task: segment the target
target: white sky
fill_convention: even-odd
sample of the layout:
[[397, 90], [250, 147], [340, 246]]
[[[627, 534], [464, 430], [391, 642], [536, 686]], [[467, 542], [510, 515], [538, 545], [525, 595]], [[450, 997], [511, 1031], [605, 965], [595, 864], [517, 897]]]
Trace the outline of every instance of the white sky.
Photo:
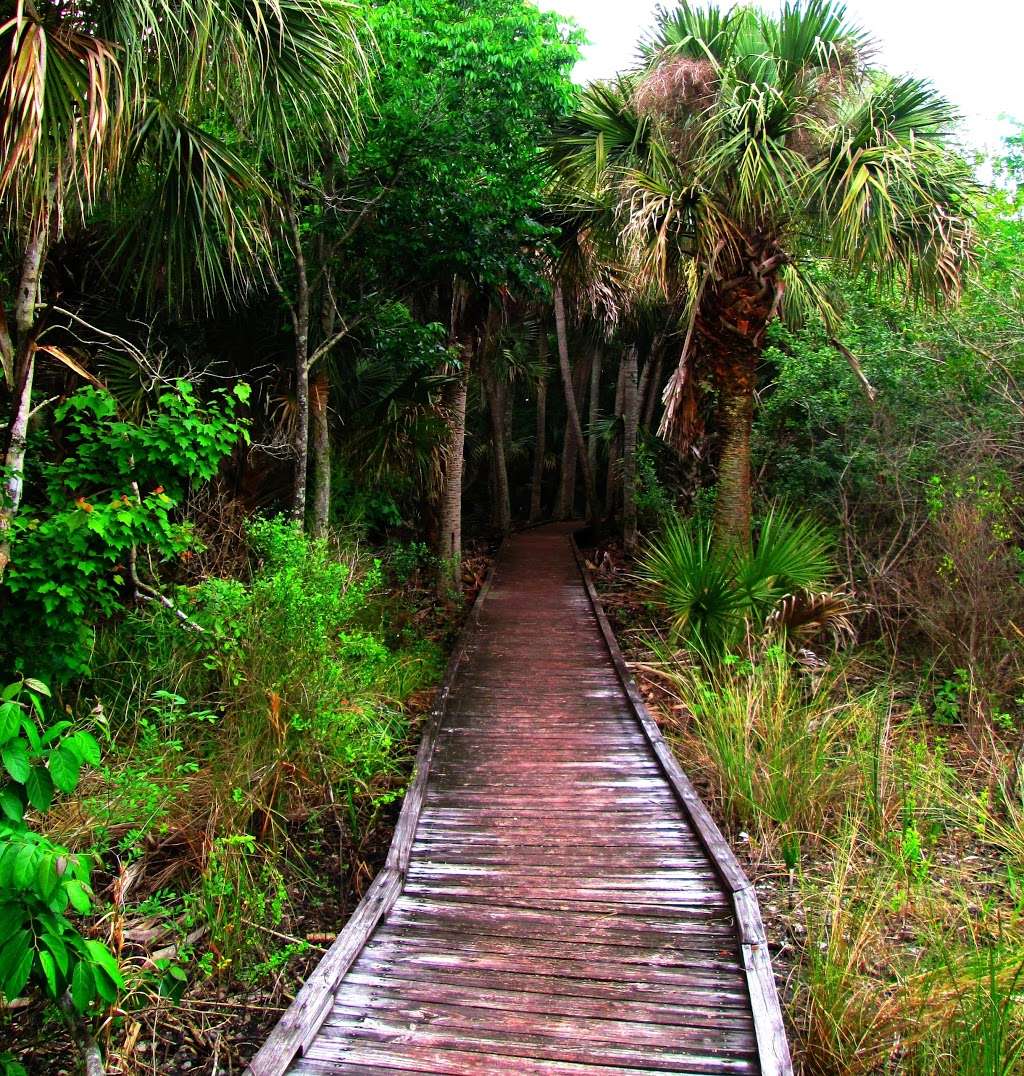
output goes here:
[[[1024, 0], [898, 0], [847, 0], [849, 19], [870, 32], [878, 46], [878, 64], [895, 74], [908, 74], [929, 79], [965, 116], [965, 138], [974, 148], [998, 148], [999, 137], [1011, 129], [999, 116], [1004, 114], [1024, 122]], [[575, 75], [579, 82], [611, 75], [631, 64], [636, 43], [642, 32], [652, 25], [655, 0], [535, 0], [539, 7], [571, 16], [586, 30], [590, 43]], [[779, 5], [771, 0], [759, 0], [761, 7], [774, 8]]]

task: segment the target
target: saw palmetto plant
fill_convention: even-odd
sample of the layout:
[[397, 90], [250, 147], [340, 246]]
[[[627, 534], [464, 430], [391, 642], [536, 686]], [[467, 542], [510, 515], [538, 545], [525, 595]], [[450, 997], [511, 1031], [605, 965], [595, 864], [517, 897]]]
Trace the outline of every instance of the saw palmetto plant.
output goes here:
[[673, 638], [688, 643], [708, 665], [716, 665], [726, 653], [739, 647], [750, 633], [775, 632], [795, 644], [807, 644], [827, 634], [836, 642], [853, 637], [852, 617], [856, 605], [847, 593], [826, 588], [836, 573], [831, 535], [819, 523], [781, 507], [773, 507], [761, 522], [751, 548], [742, 550], [715, 545], [712, 528], [705, 519], [671, 519], [661, 535], [649, 542], [638, 567], [639, 582], [669, 613]]
[[666, 389], [662, 433], [684, 449], [698, 434], [692, 398], [706, 381], [717, 391], [721, 444], [715, 540], [745, 547], [750, 541], [750, 436], [758, 368], [767, 326], [777, 316], [796, 323], [810, 315], [822, 319], [831, 337], [840, 333], [839, 311], [808, 268], [823, 261], [934, 301], [956, 296], [970, 255], [972, 172], [949, 141], [956, 123], [955, 111], [926, 81], [889, 77], [871, 66], [871, 41], [848, 21], [844, 6], [831, 0], [806, 0], [770, 14], [751, 8], [694, 7], [685, 2], [659, 12], [657, 24], [643, 44], [641, 65], [615, 82], [594, 84], [583, 91], [577, 112], [556, 132], [549, 150], [561, 202], [610, 236], [636, 290], [670, 299], [678, 319], [679, 361]]

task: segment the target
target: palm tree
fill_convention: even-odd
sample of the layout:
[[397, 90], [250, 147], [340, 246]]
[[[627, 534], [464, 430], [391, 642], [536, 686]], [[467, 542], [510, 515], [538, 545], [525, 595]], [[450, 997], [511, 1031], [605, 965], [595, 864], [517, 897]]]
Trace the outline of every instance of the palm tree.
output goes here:
[[812, 264], [824, 262], [935, 301], [957, 296], [970, 250], [970, 204], [974, 186], [969, 168], [948, 143], [956, 119], [953, 109], [925, 81], [891, 77], [871, 68], [868, 38], [848, 23], [843, 5], [832, 0], [805, 0], [772, 15], [749, 8], [694, 7], [685, 2], [659, 13], [657, 25], [643, 44], [640, 67], [614, 83], [597, 83], [585, 90], [575, 115], [557, 133], [550, 151], [565, 202], [603, 205], [601, 225], [613, 235], [637, 293], [660, 293], [679, 313], [680, 359], [666, 389], [661, 433], [683, 450], [695, 434], [693, 398], [703, 380], [717, 388], [721, 439], [715, 540], [745, 547], [751, 539], [750, 437], [757, 375], [767, 326], [776, 316], [795, 323], [811, 313], [822, 318], [832, 339], [839, 335], [840, 313], [816, 280]]
[[[364, 71], [356, 7], [344, 0], [105, 0], [55, 4], [20, 0], [0, 26], [0, 193], [8, 231], [20, 250], [19, 284], [12, 302], [14, 333], [9, 332], [7, 311], [0, 306], [0, 351], [12, 405], [4, 458], [4, 487], [0, 513], [0, 577], [8, 564], [10, 528], [20, 506], [36, 356], [62, 354], [39, 343], [47, 311], [43, 275], [48, 252], [68, 226], [117, 191], [111, 261], [130, 268], [134, 294], [170, 305], [204, 306], [219, 295], [237, 293], [258, 279], [269, 249], [262, 206], [272, 194], [259, 169], [288, 170], [318, 139], [335, 144], [351, 123], [355, 88]], [[230, 139], [210, 133], [224, 128]]]

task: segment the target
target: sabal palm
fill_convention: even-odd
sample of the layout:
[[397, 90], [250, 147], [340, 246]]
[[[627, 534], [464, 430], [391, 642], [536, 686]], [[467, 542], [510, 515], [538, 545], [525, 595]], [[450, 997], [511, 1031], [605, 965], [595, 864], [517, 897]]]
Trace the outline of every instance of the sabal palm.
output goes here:
[[969, 169], [948, 143], [955, 112], [928, 84], [911, 78], [892, 78], [869, 68], [869, 42], [847, 20], [842, 3], [809, 0], [772, 15], [746, 8], [691, 7], [687, 2], [660, 14], [658, 24], [642, 46], [642, 66], [615, 82], [585, 89], [579, 108], [553, 140], [552, 157], [565, 203], [602, 206], [601, 223], [613, 236], [638, 290], [659, 292], [674, 302], [681, 318], [682, 355], [668, 387], [662, 433], [683, 447], [692, 435], [693, 396], [701, 379], [711, 379], [718, 391], [722, 442], [715, 532], [725, 544], [750, 542], [750, 438], [757, 368], [767, 325], [777, 316], [797, 322], [814, 309], [834, 335], [840, 314], [805, 267], [821, 259], [933, 299], [956, 296], [969, 255], [972, 181]]
[[200, 305], [255, 278], [267, 247], [259, 205], [270, 192], [256, 165], [285, 169], [318, 140], [332, 144], [350, 128], [357, 86], [365, 71], [357, 7], [346, 0], [75, 0], [60, 4], [42, 0], [18, 0], [12, 14], [0, 23], [0, 188], [5, 228], [21, 252], [20, 283], [13, 299], [14, 333], [7, 331], [7, 311], [0, 305], [0, 352], [14, 407], [7, 431], [5, 494], [0, 503], [0, 576], [7, 562], [6, 535], [18, 507], [36, 353], [41, 351], [37, 306], [47, 251], [68, 222], [117, 190], [122, 212], [115, 215], [118, 260], [133, 266], [137, 285], [167, 302]]

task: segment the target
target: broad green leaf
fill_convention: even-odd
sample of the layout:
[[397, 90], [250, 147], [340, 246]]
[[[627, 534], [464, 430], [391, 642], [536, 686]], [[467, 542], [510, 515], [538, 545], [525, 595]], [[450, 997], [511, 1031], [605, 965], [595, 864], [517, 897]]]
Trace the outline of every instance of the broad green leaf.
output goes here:
[[117, 1001], [118, 987], [111, 979], [104, 969], [96, 965], [91, 965], [91, 970], [97, 992], [102, 999], [110, 1005]]
[[3, 983], [3, 993], [10, 1002], [20, 995], [28, 981], [34, 961], [34, 951], [30, 948], [26, 948], [13, 966]]
[[56, 965], [62, 977], [67, 975], [69, 964], [69, 956], [67, 948], [62, 939], [53, 933], [47, 932], [42, 934], [41, 941], [53, 956]]
[[30, 767], [28, 748], [23, 740], [19, 739], [7, 742], [0, 750], [0, 757], [3, 761], [4, 766], [11, 778], [20, 784], [24, 784], [29, 775]]
[[67, 744], [62, 745], [51, 754], [49, 762], [49, 772], [55, 786], [60, 790], [67, 793], [72, 792], [77, 785], [81, 764], [81, 759], [73, 749], [68, 749]]
[[86, 940], [86, 949], [96, 964], [106, 972], [110, 979], [119, 990], [124, 984], [117, 961], [106, 946], [96, 940]]
[[36, 871], [36, 882], [37, 892], [44, 901], [52, 900], [57, 891], [60, 884], [60, 880], [55, 867], [54, 857], [45, 853], [40, 855]]
[[89, 892], [83, 883], [77, 879], [72, 878], [64, 881], [64, 889], [73, 908], [80, 914], [87, 914], [91, 908], [91, 901]]
[[15, 889], [24, 890], [29, 886], [35, 874], [37, 854], [37, 849], [33, 844], [25, 843], [15, 857], [11, 879]]
[[37, 811], [44, 812], [49, 809], [52, 803], [54, 789], [52, 779], [47, 769], [41, 766], [33, 766], [25, 785], [25, 789], [29, 802]]
[[77, 1011], [83, 1014], [96, 996], [95, 980], [91, 966], [86, 961], [79, 961], [75, 966], [71, 980], [71, 990], [72, 1000]]
[[7, 788], [0, 791], [0, 809], [6, 817], [15, 823], [19, 823], [23, 821], [24, 811], [24, 805], [20, 796], [12, 788]]
[[101, 759], [101, 750], [97, 740], [89, 733], [82, 730], [73, 734], [70, 738], [82, 760], [92, 766], [99, 766]]
[[39, 680], [31, 678], [26, 678], [23, 685], [30, 690], [42, 695], [48, 698], [52, 697], [50, 689], [46, 684]]
[[0, 704], [0, 743], [4, 743], [16, 735], [20, 727], [22, 713], [21, 708], [17, 703], [9, 701]]
[[9, 975], [18, 964], [24, 951], [32, 949], [32, 935], [30, 931], [23, 928], [19, 928], [9, 935], [0, 949], [0, 979]]
[[39, 952], [38, 957], [46, 982], [47, 987], [51, 996], [57, 998], [57, 979], [55, 962], [51, 953], [45, 950]]

